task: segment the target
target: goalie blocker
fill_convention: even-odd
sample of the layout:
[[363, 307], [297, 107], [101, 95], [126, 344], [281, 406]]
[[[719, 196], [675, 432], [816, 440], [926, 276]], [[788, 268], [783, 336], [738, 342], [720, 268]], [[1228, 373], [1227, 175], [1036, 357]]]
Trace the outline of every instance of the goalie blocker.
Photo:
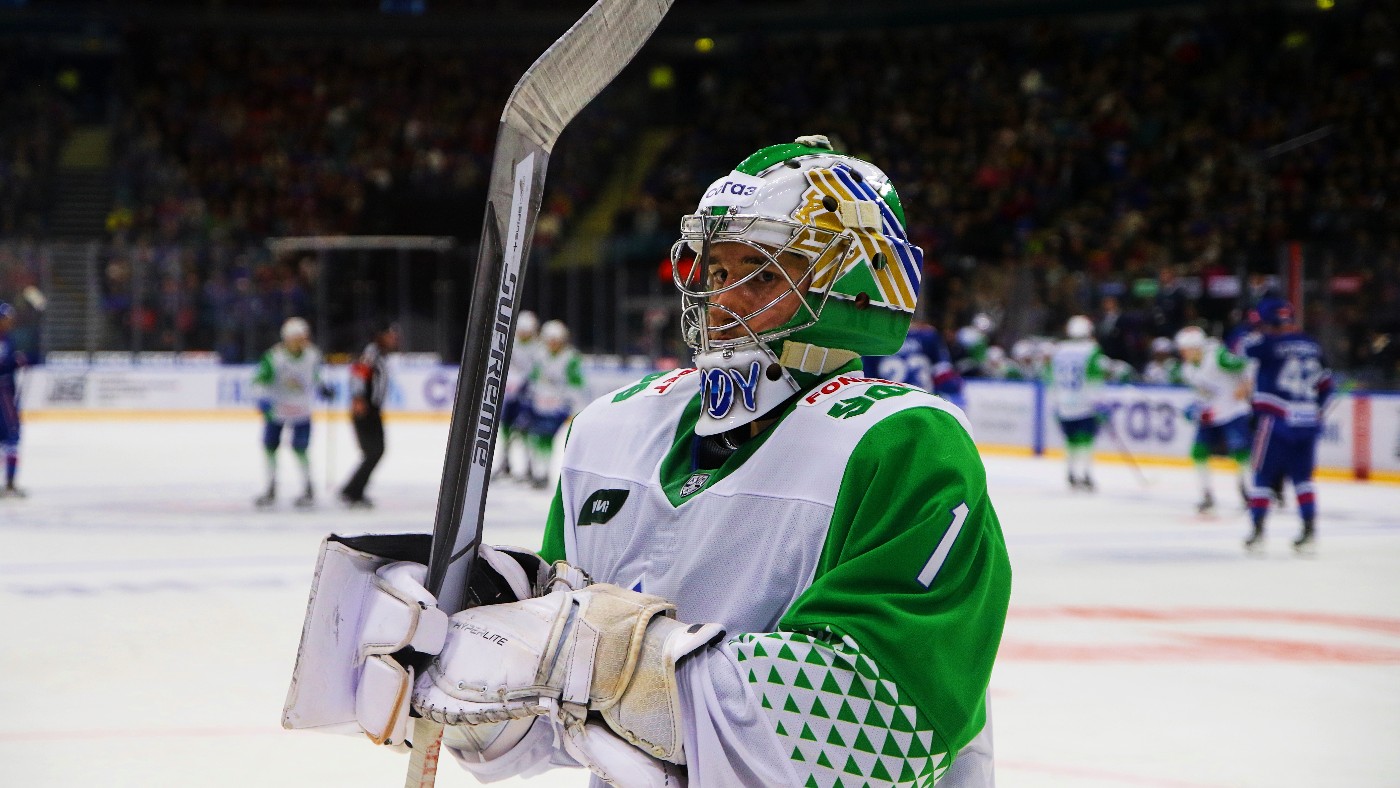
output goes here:
[[[409, 734], [410, 705], [431, 720], [455, 727], [443, 741], [466, 766], [485, 778], [491, 761], [518, 747], [531, 733], [537, 715], [549, 718], [563, 737], [567, 753], [602, 776], [664, 779], [669, 764], [684, 764], [676, 665], [684, 656], [723, 637], [725, 630], [714, 624], [687, 625], [673, 619], [674, 605], [662, 599], [604, 584], [590, 585], [585, 574], [562, 561], [551, 567], [530, 551], [482, 546], [469, 593], [478, 604], [448, 619], [424, 585], [427, 535], [330, 537], [323, 541], [283, 720], [284, 728], [367, 735], [376, 744], [403, 745]], [[425, 674], [416, 677], [412, 665], [418, 655], [436, 656]]]

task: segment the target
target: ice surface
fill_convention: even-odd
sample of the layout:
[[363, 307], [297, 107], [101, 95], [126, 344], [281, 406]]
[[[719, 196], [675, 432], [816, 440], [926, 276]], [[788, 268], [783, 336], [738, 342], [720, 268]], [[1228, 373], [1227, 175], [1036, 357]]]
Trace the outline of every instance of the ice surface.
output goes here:
[[[324, 533], [428, 530], [432, 519], [447, 423], [391, 421], [387, 454], [369, 489], [375, 511], [344, 511], [325, 492], [327, 458], [333, 447], [336, 482], [348, 475], [356, 453], [348, 424], [319, 427], [312, 447], [320, 504], [311, 513], [291, 509], [297, 482], [289, 454], [282, 460], [283, 500], [274, 511], [257, 512], [250, 503], [263, 485], [257, 423], [251, 419], [165, 421], [30, 420], [25, 426], [21, 480], [32, 496], [0, 505], [0, 786], [388, 786], [401, 784], [406, 759], [353, 738], [281, 730], [279, 721], [317, 546]], [[992, 687], [999, 782], [1003, 786], [1400, 786], [1400, 488], [1321, 481], [1319, 556], [1299, 559], [1287, 547], [1298, 526], [1292, 511], [1273, 514], [1267, 554], [1250, 558], [1240, 548], [1246, 520], [1224, 473], [1215, 478], [1221, 515], [1198, 517], [1194, 474], [1187, 470], [1148, 468], [1153, 484], [1144, 489], [1124, 466], [1099, 465], [1097, 494], [1070, 493], [1058, 461], [991, 456], [986, 463], [1015, 571], [1012, 609]], [[547, 505], [545, 493], [504, 482], [491, 490], [487, 541], [535, 545]], [[530, 785], [583, 785], [583, 774], [555, 772]], [[439, 785], [471, 785], [471, 777], [447, 762]]]

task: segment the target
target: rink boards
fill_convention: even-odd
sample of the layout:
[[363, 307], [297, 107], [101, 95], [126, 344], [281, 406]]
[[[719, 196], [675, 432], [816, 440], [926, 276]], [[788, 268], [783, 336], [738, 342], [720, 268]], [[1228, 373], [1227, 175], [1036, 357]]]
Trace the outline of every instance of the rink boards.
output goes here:
[[[21, 385], [26, 417], [228, 416], [252, 410], [251, 365], [94, 363], [47, 365], [26, 370]], [[1318, 465], [1324, 475], [1400, 482], [1400, 394], [1368, 392], [1338, 395], [1328, 405], [1324, 432], [1318, 448]], [[1188, 388], [1124, 385], [1105, 388], [1112, 416], [1099, 438], [1099, 451], [1109, 459], [1125, 450], [1139, 461], [1185, 463], [1196, 427], [1182, 415], [1192, 396]], [[978, 444], [988, 450], [1037, 455], [1057, 453], [1064, 443], [1044, 389], [1038, 382], [968, 381], [966, 389], [966, 409]], [[391, 383], [386, 410], [393, 414], [440, 418], [450, 410], [456, 379], [455, 366], [400, 361], [391, 365]], [[651, 370], [645, 365], [593, 359], [584, 368], [594, 396], [628, 384]], [[324, 378], [336, 390], [336, 400], [323, 406], [327, 413], [345, 411], [348, 369], [345, 365], [327, 365]]]

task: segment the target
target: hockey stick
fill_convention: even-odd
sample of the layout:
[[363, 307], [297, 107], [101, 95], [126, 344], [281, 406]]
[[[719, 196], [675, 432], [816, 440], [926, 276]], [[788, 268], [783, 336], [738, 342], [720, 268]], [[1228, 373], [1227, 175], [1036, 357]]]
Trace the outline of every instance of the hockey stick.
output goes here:
[[1111, 417], [1103, 420], [1105, 430], [1110, 436], [1120, 454], [1126, 461], [1143, 487], [1151, 487], [1152, 483], [1141, 469], [1126, 443], [1114, 428]]
[[[520, 79], [506, 103], [498, 133], [461, 365], [453, 407], [433, 533], [427, 588], [437, 596], [439, 607], [451, 615], [467, 606], [470, 576], [482, 535], [483, 518], [505, 376], [511, 352], [528, 251], [538, 213], [549, 155], [563, 128], [628, 64], [658, 26], [673, 0], [598, 0], [577, 22], [547, 49]], [[419, 717], [414, 724], [412, 753], [405, 788], [430, 788], [434, 783], [443, 727]]]

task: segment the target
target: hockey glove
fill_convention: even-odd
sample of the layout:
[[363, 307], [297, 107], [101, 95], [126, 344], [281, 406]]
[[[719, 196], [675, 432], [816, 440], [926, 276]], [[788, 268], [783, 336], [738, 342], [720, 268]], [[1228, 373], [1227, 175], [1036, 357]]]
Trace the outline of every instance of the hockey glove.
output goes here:
[[274, 420], [274, 409], [272, 400], [264, 398], [257, 401], [257, 406], [266, 421], [270, 422]]
[[1202, 406], [1198, 403], [1192, 403], [1183, 409], [1182, 414], [1185, 419], [1192, 422], [1196, 422], [1200, 420], [1202, 413]]
[[600, 583], [577, 591], [561, 588], [543, 598], [465, 610], [452, 617], [444, 650], [416, 682], [413, 703], [421, 715], [449, 726], [548, 716], [563, 726], [566, 736], [580, 736], [590, 712], [598, 713], [615, 734], [653, 757], [683, 765], [681, 708], [676, 681], [676, 664], [679, 659], [721, 638], [725, 631], [717, 624], [686, 625], [673, 619], [675, 606], [664, 599]]
[[317, 390], [320, 399], [327, 402], [333, 401], [335, 396], [335, 389], [327, 383], [320, 383]]
[[[286, 729], [309, 728], [341, 733], [365, 732], [375, 743], [401, 744], [408, 733], [409, 699], [417, 659], [441, 652], [449, 620], [423, 585], [431, 538], [425, 534], [391, 536], [329, 537], [323, 542], [283, 719]], [[533, 553], [481, 547], [469, 594], [477, 603], [494, 604], [529, 597], [539, 589], [549, 567]]]

